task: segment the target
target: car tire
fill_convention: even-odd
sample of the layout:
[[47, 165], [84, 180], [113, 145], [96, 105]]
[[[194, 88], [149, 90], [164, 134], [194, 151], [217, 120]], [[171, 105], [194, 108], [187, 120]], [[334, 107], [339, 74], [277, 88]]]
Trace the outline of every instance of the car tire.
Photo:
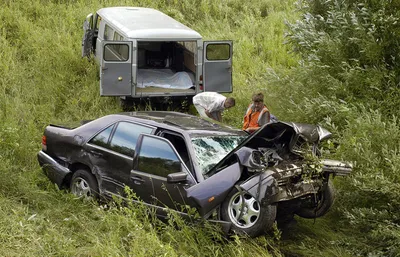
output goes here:
[[74, 172], [71, 180], [70, 187], [71, 193], [78, 197], [83, 198], [87, 200], [93, 199], [97, 200], [99, 197], [99, 193], [98, 184], [96, 179], [93, 174], [92, 174], [86, 170], [82, 169], [80, 169]]
[[320, 217], [326, 214], [334, 203], [335, 195], [335, 190], [332, 182], [330, 180], [325, 190], [317, 195], [319, 202], [317, 206], [313, 207], [302, 207], [295, 213], [299, 216], [303, 218], [312, 219]]
[[[222, 219], [232, 223], [231, 230], [236, 233], [241, 234], [246, 234], [251, 237], [255, 237], [260, 235], [271, 229], [276, 218], [276, 205], [262, 205], [252, 196], [246, 192], [239, 192], [236, 188], [231, 191], [225, 200], [222, 205], [221, 214]], [[243, 199], [245, 207], [243, 208], [244, 214], [240, 217]]]

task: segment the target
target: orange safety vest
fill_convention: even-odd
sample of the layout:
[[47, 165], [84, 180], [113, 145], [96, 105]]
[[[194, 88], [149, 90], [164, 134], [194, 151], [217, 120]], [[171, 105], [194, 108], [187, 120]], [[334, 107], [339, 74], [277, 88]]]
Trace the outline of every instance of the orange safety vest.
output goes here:
[[242, 130], [244, 130], [250, 127], [260, 127], [259, 121], [264, 114], [269, 111], [265, 105], [264, 106], [262, 110], [257, 112], [253, 111], [253, 104], [250, 104], [246, 112], [246, 114], [244, 117], [243, 127]]

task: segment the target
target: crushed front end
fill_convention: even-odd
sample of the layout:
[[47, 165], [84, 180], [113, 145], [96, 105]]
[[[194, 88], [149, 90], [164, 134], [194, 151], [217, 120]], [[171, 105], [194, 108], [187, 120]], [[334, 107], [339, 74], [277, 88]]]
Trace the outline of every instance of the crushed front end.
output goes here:
[[331, 179], [336, 176], [346, 176], [352, 171], [352, 165], [346, 162], [322, 159], [320, 157], [319, 143], [330, 137], [330, 133], [319, 126], [304, 124], [286, 123], [280, 122], [265, 127], [248, 141], [246, 146], [237, 151], [240, 162], [247, 168], [248, 178], [240, 184], [241, 189], [249, 193], [264, 205], [277, 204], [279, 214], [279, 206], [284, 206], [285, 212], [291, 212], [306, 218], [313, 218], [322, 216], [327, 212], [333, 203], [335, 193]]

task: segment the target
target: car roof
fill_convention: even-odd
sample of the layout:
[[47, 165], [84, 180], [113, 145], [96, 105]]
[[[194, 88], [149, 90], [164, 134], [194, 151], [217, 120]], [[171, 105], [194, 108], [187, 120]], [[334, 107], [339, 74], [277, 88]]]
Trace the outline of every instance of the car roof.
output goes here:
[[112, 24], [114, 24], [130, 38], [145, 39], [201, 39], [201, 35], [197, 32], [186, 26], [169, 16], [157, 10], [151, 8], [133, 7], [106, 7], [108, 8], [103, 8], [97, 11], [101, 18]]
[[246, 135], [243, 131], [226, 125], [221, 123], [208, 120], [195, 116], [178, 112], [166, 111], [139, 111], [135, 112], [127, 112], [113, 115], [124, 119], [123, 117], [127, 117], [132, 118], [141, 123], [181, 132], [187, 133], [192, 136], [208, 134]]

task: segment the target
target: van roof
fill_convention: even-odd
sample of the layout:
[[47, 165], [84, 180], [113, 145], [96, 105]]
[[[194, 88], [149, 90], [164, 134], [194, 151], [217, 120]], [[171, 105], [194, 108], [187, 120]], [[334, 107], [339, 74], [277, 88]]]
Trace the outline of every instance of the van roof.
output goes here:
[[100, 9], [97, 13], [101, 16], [101, 18], [116, 26], [130, 38], [141, 39], [196, 39], [201, 39], [201, 35], [197, 32], [179, 22], [165, 14], [155, 9], [138, 7], [109, 7]]

